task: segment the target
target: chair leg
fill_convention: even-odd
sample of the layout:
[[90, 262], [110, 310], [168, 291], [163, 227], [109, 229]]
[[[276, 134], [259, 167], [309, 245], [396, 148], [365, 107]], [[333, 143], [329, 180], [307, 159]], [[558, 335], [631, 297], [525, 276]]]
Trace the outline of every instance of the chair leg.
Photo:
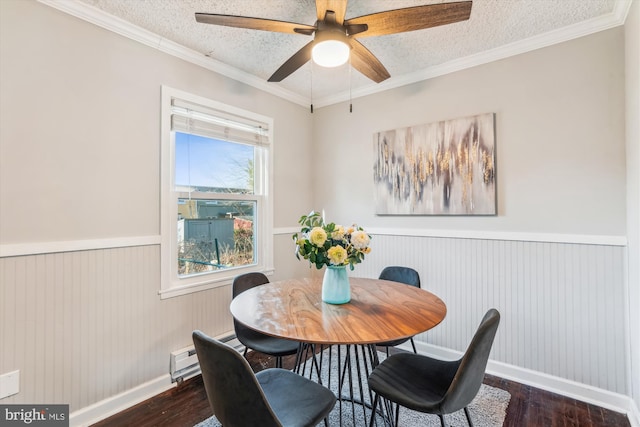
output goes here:
[[277, 356], [276, 359], [275, 367], [278, 368], [282, 368], [282, 358], [281, 356]]
[[325, 427], [329, 427], [328, 420], [327, 416], [326, 418], [325, 416], [324, 421]]
[[415, 345], [414, 340], [412, 337], [410, 340], [414, 353], [417, 354], [416, 346]]
[[444, 416], [443, 414], [438, 414], [439, 417], [441, 422], [441, 426], [443, 427], [447, 427]]
[[469, 425], [471, 427], [473, 427], [473, 425], [471, 417], [469, 411], [467, 407], [464, 407], [464, 411]]
[[396, 404], [395, 417], [395, 427], [398, 427], [399, 425], [399, 415], [400, 405], [398, 404]]
[[373, 427], [376, 416], [375, 417], [376, 413], [377, 405], [379, 400], [379, 396], [376, 392], [375, 395], [372, 407], [371, 415], [371, 419], [369, 425], [369, 427]]

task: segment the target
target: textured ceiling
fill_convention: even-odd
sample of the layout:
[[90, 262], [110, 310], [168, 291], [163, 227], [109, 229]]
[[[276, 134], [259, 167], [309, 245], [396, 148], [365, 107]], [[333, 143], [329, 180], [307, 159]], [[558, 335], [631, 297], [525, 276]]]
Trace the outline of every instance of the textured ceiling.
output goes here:
[[[278, 86], [277, 90], [302, 99], [326, 104], [348, 97], [350, 93], [355, 96], [424, 79], [456, 68], [455, 64], [473, 65], [551, 44], [622, 24], [629, 5], [629, 0], [474, 0], [469, 20], [444, 26], [399, 34], [365, 38], [359, 40], [386, 66], [392, 77], [377, 85], [347, 65], [333, 69], [325, 69], [309, 62], [281, 82], [267, 84]], [[314, 25], [315, 21], [315, 2], [311, 0], [78, 0], [83, 7], [88, 5], [92, 11], [112, 15], [209, 58], [212, 64], [226, 64], [242, 75], [251, 75], [264, 82], [293, 54], [312, 39], [308, 36], [200, 24], [195, 21], [194, 13], [198, 12], [249, 16]], [[431, 0], [350, 0], [347, 6], [346, 19], [386, 10], [440, 2]]]

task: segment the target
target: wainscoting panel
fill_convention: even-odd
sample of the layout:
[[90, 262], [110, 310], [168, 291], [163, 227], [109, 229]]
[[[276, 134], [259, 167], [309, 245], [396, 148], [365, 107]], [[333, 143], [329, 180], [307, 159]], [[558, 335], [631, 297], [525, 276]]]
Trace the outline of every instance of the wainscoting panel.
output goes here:
[[[3, 399], [1, 403], [69, 403], [72, 413], [169, 374], [169, 353], [191, 344], [191, 330], [198, 328], [214, 336], [233, 329], [228, 307], [232, 295], [229, 285], [174, 298], [160, 299], [160, 246], [150, 245], [0, 257], [0, 374], [20, 369], [20, 393]], [[385, 265], [408, 265], [419, 270], [424, 288], [436, 293], [447, 303], [448, 313], [442, 324], [418, 337], [420, 341], [463, 352], [486, 309], [496, 307], [503, 316], [491, 357], [494, 360], [627, 395], [626, 373], [624, 270], [625, 246], [610, 245], [389, 235], [373, 235], [373, 252], [350, 275], [376, 278]], [[307, 268], [287, 250], [276, 252], [276, 280], [286, 278], [277, 273], [298, 269], [304, 274], [317, 273]], [[291, 245], [290, 234], [274, 236], [279, 249]]]
[[231, 296], [230, 288], [225, 286], [180, 297], [161, 300], [157, 294], [160, 288], [159, 245], [142, 246], [0, 258], [0, 373], [20, 369], [20, 393], [2, 400], [2, 404], [19, 403], [67, 403], [72, 412], [113, 396], [169, 373], [169, 353], [191, 344], [191, 331], [197, 328], [215, 336], [233, 329], [228, 309]]
[[563, 378], [618, 393], [627, 394], [625, 322], [626, 310], [624, 273], [626, 248], [622, 246], [583, 244], [405, 236], [373, 235], [372, 252], [351, 274], [355, 276], [376, 277], [385, 265], [407, 265], [419, 270], [423, 288], [435, 293], [447, 304], [447, 316], [441, 325], [419, 336], [419, 340], [454, 350], [464, 351], [484, 313], [493, 306], [501, 312], [502, 320], [491, 356], [494, 360]]

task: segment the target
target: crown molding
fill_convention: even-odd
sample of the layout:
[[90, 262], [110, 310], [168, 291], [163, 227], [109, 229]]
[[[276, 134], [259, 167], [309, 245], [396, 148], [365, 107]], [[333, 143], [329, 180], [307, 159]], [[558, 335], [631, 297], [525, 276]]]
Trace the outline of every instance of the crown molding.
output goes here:
[[[608, 14], [503, 46], [451, 61], [408, 74], [391, 78], [379, 84], [372, 84], [362, 88], [341, 92], [334, 95], [313, 100], [313, 104], [318, 108], [327, 106], [411, 84], [535, 50], [619, 26], [624, 24], [633, 0], [617, 0], [613, 12]], [[37, 0], [41, 3], [166, 53], [294, 103], [306, 107], [312, 102], [309, 98], [271, 84], [250, 74], [199, 53], [102, 11], [85, 3], [73, 0]]]
[[37, 0], [41, 3], [135, 41], [222, 75], [264, 91], [281, 98], [306, 107], [309, 103], [308, 99], [295, 93], [269, 83], [255, 76], [216, 60], [121, 19], [92, 6], [75, 0]]
[[323, 107], [411, 84], [503, 59], [564, 42], [616, 27], [624, 24], [633, 0], [620, 0], [615, 3], [615, 7], [612, 13], [595, 18], [506, 45], [424, 69], [408, 74], [396, 77], [392, 77], [381, 83], [352, 90], [350, 95], [348, 90], [331, 96], [315, 100], [313, 105], [319, 108]]

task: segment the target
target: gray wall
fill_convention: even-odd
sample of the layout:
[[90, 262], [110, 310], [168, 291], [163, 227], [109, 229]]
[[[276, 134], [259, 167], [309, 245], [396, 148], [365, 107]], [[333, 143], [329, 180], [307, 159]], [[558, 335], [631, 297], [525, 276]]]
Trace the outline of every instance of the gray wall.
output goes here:
[[631, 365], [631, 376], [632, 390], [636, 408], [640, 408], [640, 309], [640, 250], [640, 105], [640, 2], [634, 1], [625, 24], [626, 84], [626, 110], [627, 168], [627, 226], [629, 258], [629, 294]]
[[[294, 166], [309, 157], [312, 123], [307, 109], [160, 52], [34, 1], [0, 0], [0, 242], [3, 247], [58, 248], [50, 254], [0, 257], [0, 373], [20, 369], [20, 392], [1, 403], [70, 403], [72, 412], [144, 384], [168, 373], [170, 352], [189, 345], [195, 327], [217, 336], [232, 329], [228, 307], [231, 297], [229, 286], [160, 301], [160, 260], [159, 243], [160, 145], [160, 86], [166, 85], [274, 118], [274, 184], [274, 226], [293, 225], [299, 216], [298, 206], [311, 206], [311, 176], [297, 174]], [[277, 272], [292, 275], [305, 266], [291, 261], [290, 235], [275, 236]], [[103, 248], [102, 242], [117, 241], [123, 247]], [[73, 247], [88, 245], [87, 250], [77, 251]]]
[[140, 44], [32, 1], [2, 0], [2, 50], [1, 75], [2, 110], [0, 174], [0, 234], [3, 244], [154, 235], [159, 234], [160, 86], [166, 85], [274, 118], [274, 164], [279, 173], [275, 175], [275, 225], [289, 225], [297, 219], [290, 203], [308, 200], [311, 177], [295, 175], [289, 166], [307, 158], [311, 139], [311, 117], [306, 109]]
[[[620, 27], [615, 29], [400, 88], [354, 100], [352, 115], [344, 103], [319, 109], [316, 116], [314, 137], [318, 167], [335, 166], [341, 173], [325, 173], [322, 181], [315, 181], [315, 199], [331, 217], [342, 222], [356, 219], [361, 223], [377, 227], [460, 229], [493, 231], [604, 235], [625, 236], [625, 171], [624, 30]], [[373, 205], [373, 133], [386, 130], [478, 114], [496, 112], [498, 213], [497, 217], [395, 217], [375, 216]]]
[[[356, 267], [355, 274], [376, 277], [384, 264], [408, 264], [419, 270], [425, 287], [443, 297], [449, 308], [447, 319], [437, 330], [426, 332], [419, 340], [432, 346], [462, 350], [485, 309], [496, 306], [504, 315], [492, 359], [578, 383], [622, 394], [630, 394], [628, 345], [629, 289], [637, 294], [637, 283], [627, 284], [625, 117], [625, 30], [619, 27], [557, 45], [355, 100], [352, 115], [344, 103], [319, 109], [315, 120], [316, 172], [324, 178], [315, 182], [315, 205], [325, 209], [328, 219], [341, 223], [356, 221], [374, 233], [370, 259]], [[496, 112], [498, 213], [496, 217], [375, 216], [373, 198], [373, 136], [375, 132], [488, 112]], [[637, 323], [630, 332], [638, 334]], [[330, 167], [340, 173], [326, 173]]]

